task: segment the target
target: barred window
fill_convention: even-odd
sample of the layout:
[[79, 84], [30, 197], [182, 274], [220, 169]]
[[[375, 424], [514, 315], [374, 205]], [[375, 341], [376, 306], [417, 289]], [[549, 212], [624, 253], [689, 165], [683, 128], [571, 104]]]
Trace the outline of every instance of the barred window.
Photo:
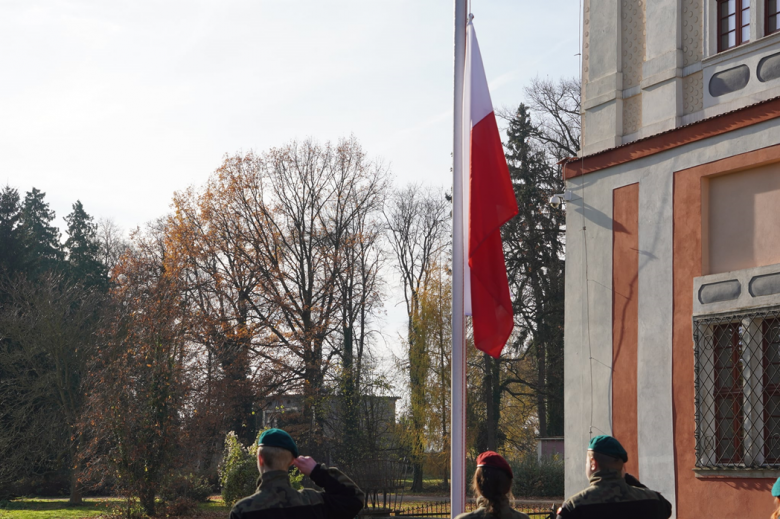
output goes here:
[[694, 318], [696, 441], [697, 468], [736, 468], [775, 468], [780, 465], [780, 309], [768, 309], [755, 312]]

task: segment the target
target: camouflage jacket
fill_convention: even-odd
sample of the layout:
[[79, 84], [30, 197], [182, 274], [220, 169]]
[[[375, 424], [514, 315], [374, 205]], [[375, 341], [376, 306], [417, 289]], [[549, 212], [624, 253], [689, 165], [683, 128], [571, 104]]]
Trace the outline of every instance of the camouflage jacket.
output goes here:
[[666, 519], [671, 516], [672, 506], [660, 493], [648, 489], [632, 476], [628, 475], [622, 478], [619, 472], [611, 470], [602, 470], [594, 473], [590, 479], [590, 487], [566, 500], [558, 511], [558, 519], [621, 519], [625, 518], [640, 519]]
[[230, 519], [273, 519], [280, 518], [353, 519], [363, 507], [364, 494], [350, 479], [335, 468], [328, 468], [319, 463], [309, 476], [313, 482], [325, 490], [324, 492], [308, 489], [295, 490], [290, 485], [287, 471], [270, 471], [263, 474], [256, 493], [237, 502], [230, 513]]
[[527, 515], [515, 510], [507, 504], [501, 508], [498, 516], [488, 513], [487, 509], [485, 507], [481, 507], [471, 512], [461, 514], [456, 517], [456, 519], [494, 519], [498, 517], [498, 519], [530, 519]]

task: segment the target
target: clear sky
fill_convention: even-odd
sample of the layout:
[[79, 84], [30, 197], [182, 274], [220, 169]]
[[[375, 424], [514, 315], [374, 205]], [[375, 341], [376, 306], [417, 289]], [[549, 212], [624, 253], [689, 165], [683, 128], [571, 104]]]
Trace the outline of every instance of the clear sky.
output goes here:
[[[61, 228], [73, 202], [80, 198], [87, 212], [97, 218], [111, 217], [125, 230], [167, 213], [173, 192], [193, 184], [201, 186], [226, 153], [265, 149], [309, 136], [324, 141], [355, 134], [370, 156], [384, 158], [399, 185], [414, 181], [449, 188], [452, 138], [453, 0], [109, 0], [3, 0], [0, 4], [0, 172], [0, 182], [18, 188], [22, 194], [33, 186], [45, 191]], [[495, 108], [521, 103], [523, 87], [535, 76], [578, 76], [579, 0], [472, 0], [472, 10]]]

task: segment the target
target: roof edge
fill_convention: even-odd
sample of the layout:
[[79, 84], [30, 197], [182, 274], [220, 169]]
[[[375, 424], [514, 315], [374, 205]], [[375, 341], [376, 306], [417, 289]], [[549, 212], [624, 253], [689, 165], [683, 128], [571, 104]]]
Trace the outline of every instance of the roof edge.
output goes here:
[[749, 126], [780, 117], [780, 96], [774, 98], [698, 121], [619, 146], [581, 157], [572, 157], [559, 162], [564, 180], [570, 179], [675, 148]]

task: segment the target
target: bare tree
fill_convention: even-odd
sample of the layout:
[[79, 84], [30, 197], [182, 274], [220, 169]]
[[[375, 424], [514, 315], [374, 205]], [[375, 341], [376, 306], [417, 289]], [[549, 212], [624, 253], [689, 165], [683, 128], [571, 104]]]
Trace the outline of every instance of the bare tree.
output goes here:
[[[234, 370], [234, 381], [246, 380], [251, 371], [269, 374], [263, 392], [299, 391], [306, 397], [298, 432], [305, 442], [317, 441], [324, 414], [315, 412], [320, 403], [334, 358], [341, 354], [342, 341], [333, 340], [342, 332], [345, 322], [342, 307], [349, 263], [364, 236], [358, 236], [366, 214], [376, 210], [387, 186], [385, 167], [369, 160], [354, 137], [335, 144], [320, 145], [312, 141], [295, 142], [259, 155], [251, 153], [228, 156], [201, 193], [190, 191], [177, 197], [174, 237], [189, 264], [187, 271], [191, 305], [202, 319], [198, 339]], [[364, 297], [373, 296], [370, 287]]]
[[71, 281], [63, 274], [49, 272], [32, 281], [22, 276], [6, 281], [3, 290], [9, 297], [0, 310], [0, 391], [0, 455], [4, 461], [0, 465], [0, 483], [18, 480], [25, 475], [42, 474], [65, 467], [72, 475], [70, 500], [75, 504], [82, 500], [77, 478], [78, 471], [73, 469], [79, 444], [78, 436], [74, 428], [82, 413], [84, 390], [81, 384], [87, 372], [87, 362], [95, 352], [95, 333], [98, 323], [99, 311], [105, 298], [98, 290], [89, 289]]
[[443, 193], [416, 185], [411, 185], [393, 192], [384, 211], [390, 244], [395, 255], [397, 271], [401, 278], [408, 320], [407, 334], [411, 400], [412, 444], [412, 453], [414, 472], [412, 491], [422, 491], [425, 414], [426, 398], [425, 385], [430, 363], [430, 356], [424, 340], [418, 330], [421, 309], [420, 296], [428, 284], [434, 262], [442, 249], [446, 247], [449, 228], [449, 205]]
[[109, 474], [116, 474], [115, 490], [137, 497], [147, 516], [154, 516], [157, 510], [156, 499], [164, 478], [176, 468], [184, 442], [181, 421], [185, 413], [184, 403], [188, 388], [187, 360], [190, 344], [186, 339], [189, 319], [183, 305], [179, 258], [173, 254], [164, 219], [159, 219], [151, 223], [143, 232], [134, 234], [132, 250], [123, 255], [115, 270], [117, 279], [111, 291], [111, 310], [99, 333], [99, 346], [90, 363], [85, 411], [80, 418], [79, 429], [84, 440], [83, 458], [86, 476], [93, 481], [101, 481]]
[[531, 81], [530, 85], [524, 88], [527, 105], [534, 117], [534, 125], [536, 129], [534, 136], [556, 162], [568, 157], [575, 157], [580, 148], [581, 123], [580, 110], [580, 102], [581, 86], [579, 80], [574, 78], [562, 78], [556, 81], [548, 78], [537, 78]]
[[121, 257], [129, 248], [129, 243], [125, 236], [124, 231], [117, 225], [113, 219], [107, 218], [101, 218], [97, 224], [97, 238], [99, 245], [99, 259], [103, 265], [105, 265], [110, 274], [118, 263]]
[[380, 207], [378, 203], [371, 211], [364, 211], [350, 224], [344, 255], [344, 267], [339, 278], [339, 287], [341, 298], [341, 316], [343, 333], [341, 390], [342, 394], [342, 411], [344, 424], [343, 449], [348, 462], [365, 452], [377, 446], [365, 441], [371, 438], [361, 433], [360, 411], [363, 407], [361, 389], [364, 375], [364, 359], [370, 339], [374, 317], [382, 301], [381, 296], [382, 279], [380, 274], [385, 258], [380, 243], [384, 230], [378, 218]]

